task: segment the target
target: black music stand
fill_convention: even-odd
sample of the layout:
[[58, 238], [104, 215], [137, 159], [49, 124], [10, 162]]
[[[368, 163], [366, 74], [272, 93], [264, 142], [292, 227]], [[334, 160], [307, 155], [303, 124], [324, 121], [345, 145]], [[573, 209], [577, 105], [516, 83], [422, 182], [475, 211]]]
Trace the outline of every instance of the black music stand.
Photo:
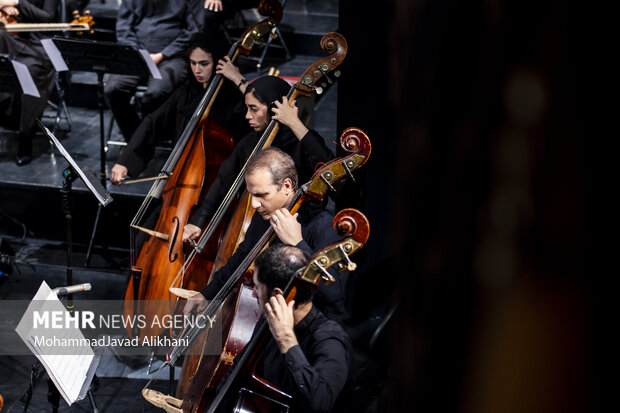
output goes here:
[[[72, 217], [71, 213], [72, 197], [72, 182], [80, 177], [88, 189], [97, 199], [100, 205], [105, 206], [111, 202], [112, 198], [108, 192], [99, 184], [95, 175], [87, 168], [80, 168], [75, 161], [49, 129], [45, 127], [39, 119], [35, 119], [39, 126], [48, 137], [51, 144], [57, 148], [60, 153], [67, 161], [70, 165], [63, 171], [64, 183], [61, 192], [66, 222], [67, 236], [67, 258], [66, 285], [73, 285], [72, 268]], [[57, 412], [59, 407], [60, 393], [50, 378], [48, 384], [48, 400], [52, 405], [52, 411]], [[41, 377], [45, 370], [38, 370], [35, 364], [33, 366], [31, 376], [31, 385], [26, 394], [26, 402], [24, 408], [24, 412], [26, 412], [31, 399], [34, 383]], [[68, 311], [74, 312], [73, 298], [72, 294], [66, 294], [66, 307]], [[88, 387], [87, 394], [94, 413], [98, 411], [92, 391]]]
[[36, 97], [40, 97], [38, 90], [28, 70], [27, 66], [19, 62], [12, 60], [8, 55], [0, 54], [0, 92], [4, 92], [26, 94]]
[[[68, 39], [60, 37], [54, 37], [49, 44], [43, 44], [55, 68], [57, 63], [61, 63], [56, 70], [71, 70], [93, 72], [97, 73], [98, 85], [97, 89], [100, 126], [100, 177], [101, 185], [106, 188], [106, 180], [105, 156], [106, 150], [104, 124], [104, 111], [105, 107], [103, 78], [105, 73], [112, 74], [137, 76], [145, 79], [151, 76], [155, 78], [161, 78], [159, 71], [146, 50], [139, 50], [132, 46], [100, 41]], [[85, 260], [85, 267], [89, 265], [92, 247], [101, 212], [101, 204], [98, 208]], [[58, 62], [60, 56], [63, 62]]]
[[[52, 145], [56, 147], [60, 153], [67, 161], [70, 165], [63, 171], [64, 183], [61, 191], [63, 200], [63, 208], [65, 213], [67, 234], [67, 285], [73, 285], [72, 272], [72, 217], [71, 213], [72, 195], [72, 182], [80, 177], [88, 189], [97, 199], [100, 206], [104, 207], [112, 201], [112, 197], [102, 185], [98, 181], [92, 171], [85, 167], [81, 169], [78, 165], [50, 130], [44, 126], [40, 119], [35, 119], [39, 126], [48, 137]], [[67, 295], [68, 309], [73, 307], [71, 294]]]

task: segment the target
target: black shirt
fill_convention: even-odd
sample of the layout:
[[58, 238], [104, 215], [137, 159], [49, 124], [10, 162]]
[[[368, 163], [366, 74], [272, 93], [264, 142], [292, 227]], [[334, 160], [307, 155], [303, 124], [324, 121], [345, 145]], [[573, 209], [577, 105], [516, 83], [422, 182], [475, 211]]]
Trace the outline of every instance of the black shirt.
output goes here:
[[[303, 240], [296, 245], [311, 255], [322, 248], [342, 239], [334, 230], [332, 226], [333, 216], [321, 207], [311, 202], [305, 201], [298, 211], [298, 221], [301, 225]], [[213, 299], [269, 227], [269, 222], [264, 220], [260, 214], [254, 214], [243, 241], [224, 266], [212, 275], [212, 280], [202, 292], [203, 296], [208, 299]], [[321, 283], [318, 288], [314, 298], [314, 304], [332, 320], [342, 321], [345, 317], [345, 309], [344, 305], [346, 289], [349, 275], [347, 270], [339, 274], [333, 267], [329, 271], [336, 281], [328, 286]], [[281, 242], [276, 236], [276, 243]]]
[[258, 362], [256, 371], [259, 375], [291, 395], [293, 400], [292, 411], [300, 412], [344, 412], [350, 410], [353, 385], [352, 360], [353, 355], [350, 340], [341, 326], [337, 323], [327, 319], [314, 305], [309, 313], [293, 328], [299, 344], [290, 348], [285, 355], [281, 353], [272, 335], [267, 342], [263, 356]]

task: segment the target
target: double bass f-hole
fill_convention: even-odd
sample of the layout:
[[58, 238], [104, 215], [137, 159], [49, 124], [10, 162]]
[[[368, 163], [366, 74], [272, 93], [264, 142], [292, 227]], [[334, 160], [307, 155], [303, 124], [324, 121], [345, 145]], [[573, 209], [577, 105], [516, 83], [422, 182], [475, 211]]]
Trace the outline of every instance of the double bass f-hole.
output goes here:
[[174, 255], [173, 256], [173, 251], [174, 247], [176, 244], [177, 237], [179, 232], [180, 222], [179, 218], [175, 215], [171, 221], [174, 226], [174, 230], [172, 238], [170, 243], [169, 244], [169, 254], [168, 258], [170, 262], [175, 262], [178, 257], [178, 253], [174, 253]]

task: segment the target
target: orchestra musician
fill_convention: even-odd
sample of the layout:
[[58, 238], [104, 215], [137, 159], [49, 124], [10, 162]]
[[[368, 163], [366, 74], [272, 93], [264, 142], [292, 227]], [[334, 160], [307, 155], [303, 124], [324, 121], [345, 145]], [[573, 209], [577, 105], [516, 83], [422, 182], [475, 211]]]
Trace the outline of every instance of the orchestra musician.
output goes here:
[[216, 36], [221, 38], [221, 27], [224, 22], [234, 17], [235, 14], [241, 10], [256, 7], [260, 1], [256, 0], [204, 0], [204, 22], [203, 33], [211, 37]]
[[154, 154], [156, 143], [172, 136], [174, 145], [189, 121], [213, 76], [213, 72], [220, 74], [230, 81], [224, 83], [208, 117], [219, 125], [231, 131], [234, 136], [243, 136], [248, 130], [240, 115], [233, 112], [247, 86], [241, 82], [244, 77], [227, 56], [220, 58], [222, 54], [219, 50], [217, 44], [202, 35], [191, 44], [187, 55], [191, 74], [186, 82], [171, 95], [164, 104], [145, 117], [121, 153], [117, 162], [111, 170], [110, 181], [118, 186], [125, 176], [136, 177], [143, 171]]
[[287, 304], [283, 295], [286, 286], [299, 270], [307, 265], [309, 257], [305, 251], [290, 245], [277, 244], [266, 249], [255, 261], [253, 277], [254, 284], [253, 295], [258, 301], [271, 333], [263, 353], [256, 366], [255, 372], [260, 376], [292, 396], [291, 411], [312, 413], [319, 412], [342, 412], [351, 411], [353, 383], [352, 364], [353, 351], [348, 336], [339, 324], [326, 318], [313, 304], [314, 286], [298, 286], [295, 299]]
[[[293, 159], [279, 148], [270, 147], [260, 151], [249, 160], [245, 176], [246, 189], [251, 196], [251, 205], [256, 211], [248, 228], [243, 241], [224, 266], [213, 274], [211, 282], [198, 294], [191, 297], [185, 308], [186, 313], [195, 308], [200, 312], [206, 308], [208, 300], [213, 299], [232, 274], [270, 226], [274, 229], [277, 239], [273, 242], [293, 245], [311, 254], [341, 239], [332, 227], [333, 216], [321, 206], [311, 202], [304, 202], [296, 214], [291, 214], [286, 207], [294, 197], [298, 184], [298, 176]], [[346, 271], [338, 273], [332, 268], [330, 272], [336, 281], [328, 286], [322, 285], [318, 287], [315, 299], [315, 303], [328, 318], [338, 321], [345, 320], [345, 296], [349, 273]]]
[[272, 145], [283, 150], [293, 158], [300, 180], [304, 183], [311, 178], [317, 165], [333, 159], [334, 155], [325, 144], [323, 138], [316, 132], [307, 128], [299, 118], [296, 102], [289, 104], [285, 97], [291, 86], [283, 79], [272, 76], [265, 76], [256, 79], [246, 87], [244, 100], [246, 111], [246, 118], [252, 131], [237, 143], [230, 157], [221, 164], [218, 175], [202, 202], [184, 229], [183, 236], [184, 241], [195, 240], [199, 238], [202, 232], [201, 228], [212, 216], [250, 155], [256, 144], [272, 119], [278, 120], [281, 125]]
[[[162, 79], [149, 78], [146, 92], [140, 100], [142, 116], [152, 112], [166, 100], [181, 83], [187, 79], [186, 58], [183, 54], [188, 48], [198, 32], [198, 27], [194, 17], [194, 12], [191, 8], [192, 3], [185, 0], [123, 0], [120, 5], [116, 25], [116, 36], [119, 44], [133, 46], [147, 50], [154, 63], [158, 66]], [[140, 124], [140, 118], [130, 101], [140, 81], [138, 76], [110, 75], [104, 87], [105, 98], [125, 139], [129, 141], [133, 134]]]
[[[19, 166], [29, 163], [32, 159], [32, 141], [37, 129], [34, 119], [41, 118], [54, 84], [55, 72], [53, 66], [41, 44], [40, 40], [49, 36], [42, 32], [21, 33], [17, 36], [0, 29], [0, 54], [8, 54], [10, 58], [26, 65], [40, 94], [39, 98], [24, 94], [18, 94], [0, 93], [0, 123], [4, 126], [19, 129], [18, 147], [16, 162]], [[56, 21], [58, 9], [58, 0], [0, 0], [0, 9], [6, 16], [13, 17], [20, 23], [47, 23]]]

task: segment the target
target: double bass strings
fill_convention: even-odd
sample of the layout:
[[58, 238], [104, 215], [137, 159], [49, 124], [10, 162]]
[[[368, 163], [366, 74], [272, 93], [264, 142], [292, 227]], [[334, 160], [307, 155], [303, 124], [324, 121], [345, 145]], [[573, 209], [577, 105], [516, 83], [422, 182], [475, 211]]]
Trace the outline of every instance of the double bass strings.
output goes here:
[[[165, 174], [169, 178], [193, 131], [206, 110], [212, 107], [207, 103], [213, 101], [212, 97], [218, 92], [222, 82], [223, 75], [216, 75], [210, 83], [189, 122], [186, 126], [179, 140], [162, 168], [161, 173]], [[145, 215], [153, 200], [160, 197], [168, 179], [161, 179], [154, 183], [151, 187], [144, 201], [131, 222], [130, 239], [130, 262], [133, 267], [136, 263], [138, 252], [137, 238], [134, 226], [138, 226], [143, 220]], [[238, 55], [239, 40], [231, 48], [228, 53], [229, 58], [234, 61]]]
[[[244, 274], [246, 270], [265, 246], [273, 240], [274, 236], [274, 230], [272, 226], [269, 226], [259, 240], [240, 264], [202, 313], [202, 317], [213, 317], [223, 304], [224, 300], [229, 294]], [[189, 338], [188, 342], [190, 346], [202, 330], [199, 326], [195, 325], [183, 330], [178, 338]], [[308, 185], [306, 184], [297, 190], [294, 196], [286, 207], [290, 208], [294, 211], [299, 205], [299, 201], [304, 194]], [[188, 346], [179, 346], [170, 351], [170, 359], [173, 363], [181, 352], [185, 351]]]
[[[201, 252], [216, 230], [224, 215], [230, 206], [235, 196], [241, 187], [243, 182], [248, 163], [252, 156], [265, 147], [270, 145], [273, 138], [269, 138], [279, 130], [279, 121], [272, 120], [250, 154], [234, 181], [231, 187], [218, 207], [207, 227], [197, 242], [193, 247], [192, 251], [189, 256], [185, 261], [179, 272], [172, 282], [170, 288], [177, 284], [178, 279], [183, 277], [187, 268], [193, 261], [196, 255]], [[293, 93], [294, 89], [289, 92], [289, 100]]]

